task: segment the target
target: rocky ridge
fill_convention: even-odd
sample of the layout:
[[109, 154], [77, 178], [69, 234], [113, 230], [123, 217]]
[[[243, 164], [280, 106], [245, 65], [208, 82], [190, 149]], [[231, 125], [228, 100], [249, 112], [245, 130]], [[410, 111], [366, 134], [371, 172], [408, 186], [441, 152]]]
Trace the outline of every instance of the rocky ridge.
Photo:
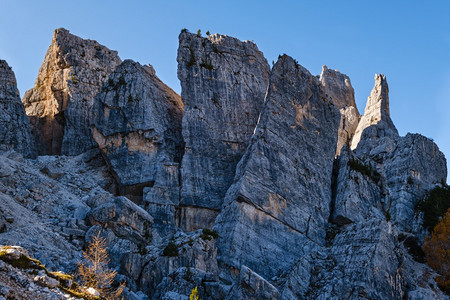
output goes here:
[[[280, 56], [271, 72], [264, 57], [254, 44], [218, 34], [203, 37], [183, 31], [179, 36], [178, 73], [182, 88], [181, 98], [158, 79], [153, 68], [128, 60], [121, 63], [116, 54], [93, 41], [82, 40], [59, 28], [38, 78], [47, 78], [50, 69], [62, 74], [66, 85], [60, 95], [93, 100], [73, 114], [66, 108], [63, 115], [83, 116], [77, 126], [88, 128], [86, 144], [65, 144], [62, 135], [61, 152], [77, 156], [42, 156], [27, 160], [20, 148], [0, 147], [0, 244], [21, 245], [53, 271], [73, 272], [84, 248], [98, 232], [106, 239], [112, 267], [118, 271], [117, 281], [128, 283], [123, 295], [128, 299], [185, 299], [196, 286], [202, 299], [369, 299], [447, 299], [433, 280], [436, 275], [410, 247], [419, 247], [426, 232], [422, 225], [423, 215], [414, 210], [416, 205], [430, 189], [442, 185], [447, 174], [445, 157], [432, 141], [418, 134], [399, 135], [390, 117], [388, 88], [385, 76], [378, 74], [363, 117], [359, 117], [349, 77], [324, 66], [320, 80], [287, 55]], [[93, 89], [72, 89], [75, 84], [64, 72], [76, 70], [99, 75]], [[57, 106], [55, 101], [30, 101], [40, 90], [36, 87], [24, 97], [28, 112]], [[53, 65], [56, 53], [65, 53], [71, 67], [59, 69]], [[36, 141], [58, 151], [58, 138], [46, 140], [34, 129]], [[8, 279], [24, 270], [9, 268]], [[99, 59], [108, 66], [102, 71], [95, 69]], [[90, 57], [90, 44], [99, 53]], [[58, 112], [45, 120], [64, 116]], [[67, 132], [56, 127], [48, 132]], [[17, 90], [8, 78], [10, 90]], [[46, 80], [44, 90], [52, 89]], [[74, 50], [58, 52], [52, 48]], [[14, 283], [12, 291], [22, 289]], [[1, 115], [16, 114], [8, 110]], [[93, 115], [93, 124], [86, 122]], [[81, 54], [86, 46], [89, 53]]]

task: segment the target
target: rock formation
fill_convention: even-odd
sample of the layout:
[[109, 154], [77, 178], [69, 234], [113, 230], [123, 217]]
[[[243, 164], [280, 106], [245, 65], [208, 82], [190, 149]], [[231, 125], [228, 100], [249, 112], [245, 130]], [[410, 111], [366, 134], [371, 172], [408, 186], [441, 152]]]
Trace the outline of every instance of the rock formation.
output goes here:
[[266, 103], [251, 143], [238, 166], [235, 179], [227, 194], [223, 209], [216, 222], [216, 227], [219, 234], [219, 261], [230, 269], [245, 265], [265, 278], [271, 278], [288, 270], [299, 256], [305, 254], [305, 250], [313, 246], [307, 244], [324, 245], [326, 224], [328, 219], [331, 196], [331, 178], [339, 121], [339, 113], [333, 104], [326, 99], [320, 83], [317, 79], [290, 57], [283, 55], [272, 69]]
[[183, 104], [179, 96], [172, 90], [159, 80], [151, 66], [143, 66], [130, 60], [125, 60], [111, 75], [96, 98], [93, 110], [93, 136], [107, 160], [119, 185], [121, 195], [142, 196], [144, 187], [153, 187], [163, 191], [148, 201], [157, 201], [159, 197], [164, 197], [170, 187], [178, 189], [178, 177], [176, 174], [176, 182], [167, 182], [166, 166], [175, 165], [176, 170], [181, 160], [183, 145], [181, 134], [181, 123], [183, 111]]
[[189, 230], [204, 227], [210, 227], [222, 204], [227, 190], [232, 182], [237, 164], [244, 152], [252, 135], [262, 108], [267, 87], [270, 69], [266, 60], [254, 43], [216, 34], [204, 38], [187, 32], [182, 32], [179, 37], [178, 62], [178, 75], [182, 89], [182, 98], [185, 105], [185, 113], [183, 119], [183, 137], [186, 144], [181, 170], [182, 183], [180, 215], [182, 227]]
[[353, 138], [351, 142], [351, 149], [354, 150], [360, 141], [364, 130], [372, 125], [377, 125], [377, 137], [398, 136], [398, 133], [390, 117], [389, 100], [389, 91], [386, 77], [382, 74], [376, 75], [375, 76], [375, 85], [368, 99], [364, 114], [359, 122]]
[[351, 84], [349, 77], [336, 70], [327, 69], [327, 66], [323, 66], [320, 79], [325, 91], [326, 96], [330, 98], [336, 107], [340, 110], [341, 118], [338, 134], [338, 140], [336, 153], [338, 156], [343, 145], [349, 144], [357, 128], [360, 116], [355, 103], [354, 94], [354, 90]]
[[66, 30], [61, 28], [55, 30], [52, 43], [47, 52], [38, 74], [34, 88], [26, 92], [22, 100], [31, 124], [32, 132], [35, 138], [39, 155], [59, 154], [68, 155], [77, 155], [95, 146], [90, 127], [91, 111], [94, 97], [97, 93], [109, 75], [121, 61], [116, 51], [112, 51], [95, 41], [82, 39], [71, 34]]
[[29, 122], [24, 109], [23, 105], [20, 100], [20, 96], [17, 87], [16, 79], [14, 73], [5, 60], [0, 60], [0, 144], [10, 147], [21, 153], [26, 157], [32, 157], [36, 156], [34, 141], [31, 135]]
[[[428, 229], [422, 226], [424, 215], [416, 210], [417, 203], [432, 189], [445, 185], [447, 173], [445, 158], [433, 141], [418, 134], [399, 135], [390, 117], [388, 87], [384, 75], [378, 75], [361, 120], [354, 101], [354, 91], [347, 76], [324, 66], [320, 80], [287, 55], [280, 56], [270, 73], [266, 60], [254, 44], [217, 34], [205, 38], [185, 32], [181, 33], [178, 54], [178, 74], [182, 87], [182, 99], [156, 77], [154, 69], [126, 59], [122, 64], [116, 54], [95, 42], [74, 37], [65, 30], [58, 29], [34, 87], [24, 98], [41, 154], [80, 154], [76, 156], [46, 155], [33, 158], [33, 144], [11, 69], [0, 61], [0, 186], [0, 245], [21, 245], [0, 247], [0, 297], [6, 298], [71, 299], [65, 292], [70, 285], [51, 272], [59, 270], [73, 274], [87, 244], [98, 234], [107, 239], [110, 267], [117, 271], [116, 283], [125, 282], [124, 298], [136, 300], [159, 299], [186, 299], [195, 287], [201, 299], [448, 299], [433, 280], [438, 275], [427, 266], [420, 248]], [[24, 260], [41, 271], [14, 267], [16, 259]]]

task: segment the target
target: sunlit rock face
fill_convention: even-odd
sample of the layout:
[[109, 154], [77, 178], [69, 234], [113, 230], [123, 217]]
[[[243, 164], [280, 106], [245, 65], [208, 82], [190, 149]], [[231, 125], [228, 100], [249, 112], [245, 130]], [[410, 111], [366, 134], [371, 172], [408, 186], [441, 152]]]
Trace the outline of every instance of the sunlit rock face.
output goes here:
[[376, 75], [375, 76], [375, 84], [369, 97], [366, 106], [364, 114], [359, 122], [353, 138], [351, 142], [351, 149], [354, 150], [360, 141], [364, 130], [372, 125], [377, 125], [378, 136], [386, 137], [394, 137], [399, 135], [390, 117], [389, 100], [389, 90], [386, 78], [383, 74]]
[[358, 125], [360, 116], [356, 106], [354, 95], [354, 90], [351, 84], [350, 79], [347, 75], [343, 74], [338, 71], [327, 68], [327, 66], [323, 66], [320, 79], [327, 97], [328, 97], [340, 111], [341, 117], [338, 134], [338, 140], [337, 144], [336, 155], [340, 154], [341, 149], [345, 144], [349, 145]]
[[[232, 182], [237, 164], [244, 152], [253, 133], [263, 105], [269, 77], [270, 68], [265, 58], [254, 43], [218, 34], [203, 37], [183, 31], [179, 36], [178, 63], [178, 77], [181, 83], [182, 91], [181, 95], [185, 106], [185, 113], [183, 119], [183, 137], [186, 144], [181, 169], [182, 187], [181, 191], [182, 217], [182, 227], [189, 230], [204, 227], [210, 227], [222, 205], [225, 194]], [[200, 214], [194, 213], [201, 210]], [[196, 208], [193, 213], [192, 207]]]
[[34, 157], [36, 154], [34, 142], [30, 130], [30, 125], [23, 106], [20, 100], [19, 92], [17, 86], [15, 75], [10, 66], [4, 60], [0, 60], [0, 143], [21, 153], [27, 157]]
[[110, 73], [119, 65], [121, 61], [116, 52], [109, 49], [95, 41], [82, 39], [69, 33], [69, 31], [62, 28], [55, 30], [52, 42], [45, 56], [44, 61], [41, 66], [34, 87], [26, 92], [22, 100], [31, 124], [32, 132], [35, 138], [38, 152], [41, 155], [57, 154], [70, 155], [77, 155], [95, 146], [90, 127], [91, 111], [94, 97], [98, 92]]
[[215, 229], [219, 232], [219, 261], [224, 268], [224, 273], [228, 270], [231, 275], [234, 269], [239, 270], [242, 265], [246, 265], [264, 278], [271, 278], [289, 270], [297, 259], [313, 249], [325, 244], [325, 230], [330, 212], [331, 190], [331, 178], [339, 125], [339, 111], [326, 97], [319, 80], [290, 57], [283, 55], [272, 69], [266, 103], [254, 135], [246, 152], [238, 165], [233, 185], [228, 190], [223, 209], [216, 221]]
[[153, 187], [161, 190], [161, 198], [171, 188], [179, 190], [178, 181], [178, 166], [180, 162], [183, 149], [183, 143], [181, 135], [181, 123], [183, 111], [183, 106], [180, 96], [158, 79], [152, 66], [143, 66], [130, 60], [125, 60], [111, 75], [96, 98], [93, 110], [93, 134], [94, 138], [108, 162], [119, 184], [120, 194], [135, 196], [142, 196], [144, 187]]

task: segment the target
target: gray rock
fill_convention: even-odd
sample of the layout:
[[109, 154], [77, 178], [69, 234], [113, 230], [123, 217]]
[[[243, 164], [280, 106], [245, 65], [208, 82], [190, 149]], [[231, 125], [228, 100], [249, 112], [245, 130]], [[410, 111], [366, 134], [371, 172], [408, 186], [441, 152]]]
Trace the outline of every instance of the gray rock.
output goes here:
[[51, 288], [52, 289], [59, 286], [59, 281], [46, 275], [41, 275], [43, 276], [37, 276], [34, 278], [34, 282], [36, 282], [45, 287]]
[[52, 42], [47, 52], [38, 74], [34, 88], [26, 92], [22, 100], [27, 114], [30, 120], [33, 135], [40, 155], [56, 154], [71, 155], [77, 155], [96, 146], [90, 129], [91, 112], [94, 98], [109, 75], [121, 61], [116, 52], [109, 49], [92, 40], [84, 40], [72, 34], [67, 30], [61, 28], [55, 30]]
[[225, 299], [252, 299], [256, 300], [263, 299], [268, 299], [275, 300], [279, 298], [279, 293], [277, 289], [271, 284], [262, 277], [251, 270], [247, 267], [243, 265], [239, 273], [239, 279], [233, 287]]
[[36, 157], [36, 151], [34, 141], [31, 134], [29, 121], [25, 113], [24, 107], [20, 100], [20, 97], [15, 76], [11, 68], [5, 60], [0, 60], [0, 144], [3, 144], [21, 153], [26, 157]]
[[[181, 83], [183, 101], [185, 105], [185, 113], [183, 117], [183, 137], [186, 144], [181, 169], [182, 184], [181, 195], [181, 203], [184, 207], [189, 206], [211, 211], [202, 213], [206, 218], [196, 220], [196, 223], [182, 222], [181, 227], [188, 230], [212, 226], [214, 219], [222, 205], [225, 194], [232, 182], [237, 164], [244, 152], [252, 135], [263, 105], [269, 77], [270, 68], [265, 58], [254, 43], [218, 34], [214, 34], [205, 38], [183, 31], [179, 36], [178, 63], [178, 77]], [[191, 215], [190, 211], [181, 213]]]
[[218, 244], [220, 261], [224, 270], [240, 269], [244, 264], [265, 278], [271, 278], [290, 269], [296, 259], [319, 245], [325, 245], [325, 228], [328, 220], [331, 195], [331, 178], [339, 121], [339, 113], [336, 107], [326, 99], [320, 82], [305, 69], [285, 54], [278, 61], [273, 68], [266, 103], [251, 143], [238, 166], [235, 179], [227, 194], [223, 209], [216, 221], [215, 227], [219, 234]]
[[172, 163], [179, 163], [182, 155], [183, 143], [181, 135], [181, 123], [183, 111], [183, 105], [180, 96], [159, 80], [151, 67], [141, 65], [130, 60], [125, 60], [111, 75], [96, 98], [93, 110], [93, 135], [103, 154], [107, 159], [119, 185], [119, 192], [123, 195], [142, 196], [144, 186], [166, 188], [166, 184], [178, 189], [177, 182], [166, 183], [163, 164]]
[[[362, 137], [363, 131], [367, 138], [376, 139], [384, 137], [390, 137], [394, 138], [398, 136], [398, 132], [393, 123], [390, 117], [389, 100], [389, 90], [386, 78], [383, 74], [375, 75], [375, 84], [373, 90], [372, 90], [367, 102], [364, 114], [361, 118], [359, 122], [351, 142], [351, 149], [354, 150], [358, 145]], [[370, 145], [368, 145], [369, 149]], [[378, 126], [371, 126], [376, 125]]]

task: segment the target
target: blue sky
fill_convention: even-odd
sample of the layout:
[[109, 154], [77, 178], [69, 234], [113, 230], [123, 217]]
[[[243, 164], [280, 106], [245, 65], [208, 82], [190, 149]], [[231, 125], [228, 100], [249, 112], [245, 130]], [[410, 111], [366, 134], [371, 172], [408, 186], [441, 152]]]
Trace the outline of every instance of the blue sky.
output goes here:
[[390, 89], [391, 116], [400, 133], [417, 132], [433, 139], [450, 159], [450, 1], [276, 1], [197, 1], [193, 0], [173, 1], [83, 1], [48, 1], [0, 0], [0, 58], [8, 61], [15, 71], [21, 95], [33, 85], [40, 65], [51, 40], [54, 29], [62, 27], [83, 38], [93, 39], [117, 51], [122, 59], [130, 58], [143, 64], [150, 63], [155, 67], [158, 76], [176, 91], [181, 92], [176, 73], [177, 68], [176, 57], [179, 30], [186, 28], [193, 32], [200, 28], [203, 32], [220, 33], [254, 41], [270, 63], [283, 53], [293, 57], [314, 74], [319, 74], [323, 65], [336, 69], [350, 76], [356, 95], [358, 109], [362, 114], [368, 96], [373, 86], [375, 73], [386, 74]]

